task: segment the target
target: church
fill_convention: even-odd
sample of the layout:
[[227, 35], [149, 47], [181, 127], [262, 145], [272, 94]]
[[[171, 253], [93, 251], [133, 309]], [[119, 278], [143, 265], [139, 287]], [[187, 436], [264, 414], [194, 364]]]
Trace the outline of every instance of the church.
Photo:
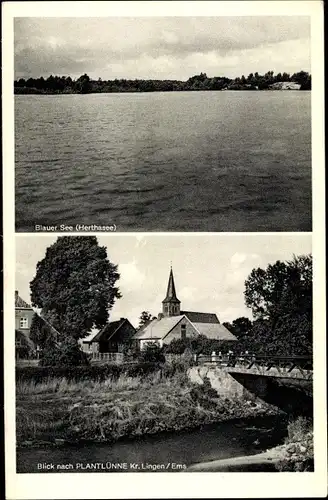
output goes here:
[[233, 344], [237, 339], [225, 326], [221, 324], [215, 313], [210, 313], [181, 310], [181, 302], [177, 297], [174, 280], [173, 271], [171, 266], [168, 283], [166, 296], [162, 302], [162, 312], [158, 314], [158, 317], [145, 324], [135, 335], [134, 338], [139, 344], [141, 350], [150, 342], [156, 342], [161, 348], [164, 344], [168, 344], [174, 339], [195, 337], [199, 335], [203, 335], [210, 339], [229, 341]]

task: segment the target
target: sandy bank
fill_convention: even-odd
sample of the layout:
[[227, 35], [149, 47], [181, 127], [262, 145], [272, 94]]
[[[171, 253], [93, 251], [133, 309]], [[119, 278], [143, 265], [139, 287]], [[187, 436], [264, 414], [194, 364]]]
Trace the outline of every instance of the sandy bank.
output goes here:
[[287, 445], [280, 445], [265, 452], [254, 455], [235, 457], [207, 462], [195, 464], [189, 467], [185, 472], [225, 472], [254, 471], [259, 470], [263, 471], [268, 470], [274, 471], [275, 470], [274, 466], [279, 460], [283, 458]]

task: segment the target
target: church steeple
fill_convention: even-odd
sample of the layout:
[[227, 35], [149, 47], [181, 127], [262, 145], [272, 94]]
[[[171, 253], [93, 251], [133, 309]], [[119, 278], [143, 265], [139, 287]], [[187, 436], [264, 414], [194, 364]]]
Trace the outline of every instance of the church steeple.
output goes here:
[[167, 290], [166, 297], [162, 302], [163, 306], [163, 314], [165, 317], [176, 316], [180, 314], [180, 301], [177, 297], [175, 287], [172, 266], [170, 272]]

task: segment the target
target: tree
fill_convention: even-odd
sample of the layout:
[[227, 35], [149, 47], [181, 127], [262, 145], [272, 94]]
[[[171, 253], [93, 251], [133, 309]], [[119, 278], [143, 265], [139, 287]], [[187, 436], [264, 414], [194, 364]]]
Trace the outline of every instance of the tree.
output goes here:
[[286, 312], [306, 311], [308, 313], [312, 311], [312, 255], [294, 257], [292, 261], [288, 262], [284, 262], [278, 261], [274, 264], [268, 266], [266, 270], [260, 268], [252, 270], [251, 274], [245, 282], [245, 291], [244, 293], [246, 305], [252, 309], [253, 316], [257, 318], [274, 320]]
[[42, 310], [42, 315], [60, 334], [63, 338], [72, 337], [76, 339], [85, 337], [93, 327], [102, 328], [106, 323], [115, 300], [122, 296], [115, 284], [119, 277], [117, 266], [108, 261], [106, 248], [98, 245], [97, 238], [93, 236], [82, 237], [78, 236], [58, 237], [56, 242], [47, 248], [45, 257], [38, 263], [35, 277], [30, 284], [32, 305]]
[[252, 327], [252, 322], [249, 318], [245, 317], [240, 317], [235, 320], [234, 319], [232, 323], [223, 323], [224, 326], [232, 333], [236, 336], [238, 340], [242, 340], [245, 337], [250, 334]]
[[312, 255], [294, 256], [291, 261], [284, 262], [278, 261], [274, 264], [268, 266], [266, 270], [259, 268], [253, 270], [245, 283], [245, 304], [252, 309], [255, 320], [248, 336], [244, 337], [242, 345], [245, 349], [262, 354], [295, 355], [312, 354]]
[[55, 332], [51, 325], [42, 319], [39, 315], [35, 313], [32, 318], [29, 336], [33, 343], [43, 349], [43, 348], [53, 346], [56, 344], [57, 338], [57, 332]]
[[90, 92], [92, 88], [90, 80], [90, 77], [86, 74], [84, 74], [77, 79], [75, 83], [75, 86], [78, 91], [79, 92], [83, 94], [89, 93]]
[[141, 316], [140, 314], [139, 321], [138, 330], [140, 329], [151, 320], [156, 319], [156, 317], [152, 315], [149, 311], [142, 311]]

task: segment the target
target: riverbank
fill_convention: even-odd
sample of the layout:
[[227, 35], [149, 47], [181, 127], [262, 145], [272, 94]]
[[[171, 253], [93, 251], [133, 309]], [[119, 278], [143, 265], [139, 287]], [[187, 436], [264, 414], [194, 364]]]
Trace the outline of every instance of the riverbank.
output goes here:
[[296, 421], [292, 422], [288, 425], [288, 435], [284, 444], [268, 449], [264, 452], [252, 455], [233, 457], [225, 459], [208, 462], [194, 464], [187, 468], [187, 472], [213, 472], [268, 471], [293, 472], [314, 471], [313, 431], [311, 429], [311, 423], [303, 417], [299, 417]]
[[163, 377], [157, 372], [144, 378], [122, 375], [116, 380], [110, 378], [102, 382], [91, 381], [69, 382], [65, 379], [49, 379], [44, 383], [21, 382], [17, 384], [16, 397], [16, 430], [18, 446], [44, 446], [48, 444], [78, 443], [85, 442], [114, 442], [123, 438], [134, 438], [139, 436], [197, 428], [207, 424], [245, 418], [278, 414], [279, 410], [259, 401], [251, 401], [244, 398], [222, 398], [206, 383], [199, 385], [192, 383], [184, 372], [177, 373], [172, 376]]
[[17, 95], [80, 95], [122, 93], [122, 94], [133, 93], [144, 93], [167, 92], [187, 92], [210, 91], [215, 91], [217, 92], [224, 91], [296, 91], [311, 90], [311, 88], [301, 88], [301, 85], [297, 85], [292, 81], [290, 86], [286, 85], [287, 86], [282, 85], [283, 82], [278, 82], [280, 85], [260, 89], [255, 87], [248, 86], [233, 86], [220, 89], [206, 88], [191, 89], [187, 88], [183, 88], [174, 90], [170, 89], [160, 90], [162, 89], [150, 90], [141, 90], [132, 88], [130, 89], [116, 89], [96, 90], [84, 93], [73, 90], [58, 91], [44, 90], [34, 88], [22, 87], [24, 88], [16, 87], [14, 89], [14, 94]]

